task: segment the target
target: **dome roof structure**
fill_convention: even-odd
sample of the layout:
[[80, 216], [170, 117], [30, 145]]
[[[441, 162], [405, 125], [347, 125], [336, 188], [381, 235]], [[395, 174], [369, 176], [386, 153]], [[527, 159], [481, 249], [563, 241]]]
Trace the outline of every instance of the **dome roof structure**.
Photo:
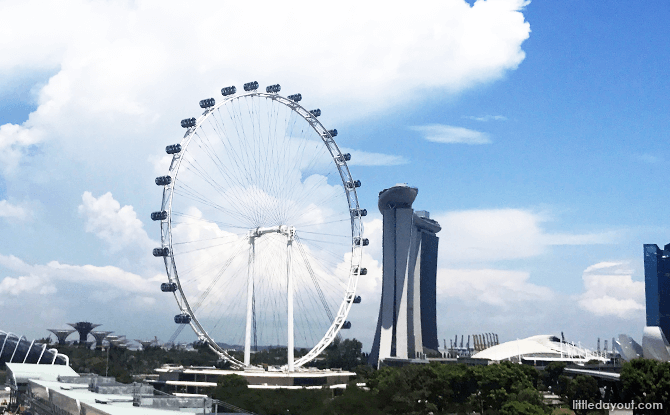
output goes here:
[[527, 338], [511, 341], [490, 347], [475, 354], [472, 358], [487, 359], [494, 361], [535, 362], [548, 362], [557, 361], [572, 362], [578, 364], [582, 364], [592, 360], [599, 360], [605, 362], [610, 360], [603, 355], [570, 343], [561, 341], [558, 337], [551, 335], [538, 335]]

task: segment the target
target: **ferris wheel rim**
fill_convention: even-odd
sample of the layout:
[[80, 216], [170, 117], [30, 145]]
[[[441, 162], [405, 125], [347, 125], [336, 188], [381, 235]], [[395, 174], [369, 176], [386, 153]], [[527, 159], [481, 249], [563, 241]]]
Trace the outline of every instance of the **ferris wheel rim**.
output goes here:
[[236, 367], [241, 368], [246, 365], [222, 348], [199, 321], [183, 290], [174, 256], [172, 236], [172, 202], [182, 160], [191, 142], [199, 128], [215, 111], [232, 101], [250, 97], [264, 98], [280, 103], [302, 118], [319, 136], [329, 152], [338, 171], [348, 204], [351, 233], [351, 257], [346, 289], [336, 315], [328, 328], [319, 341], [303, 356], [294, 360], [293, 365], [297, 368], [314, 359], [334, 340], [344, 324], [353, 304], [361, 268], [362, 246], [353, 242], [357, 238], [361, 239], [363, 232], [362, 217], [355, 186], [349, 187], [348, 183], [354, 182], [345, 159], [333, 136], [313, 114], [293, 100], [274, 93], [266, 93], [254, 91], [229, 96], [204, 111], [195, 121], [194, 125], [188, 128], [184, 136], [180, 141], [181, 151], [173, 156], [169, 171], [173, 181], [163, 188], [162, 210], [167, 212], [167, 220], [161, 222], [161, 246], [169, 248], [169, 254], [164, 259], [169, 281], [178, 284], [174, 295], [181, 312], [190, 316], [189, 324], [199, 339], [206, 342], [213, 351]]

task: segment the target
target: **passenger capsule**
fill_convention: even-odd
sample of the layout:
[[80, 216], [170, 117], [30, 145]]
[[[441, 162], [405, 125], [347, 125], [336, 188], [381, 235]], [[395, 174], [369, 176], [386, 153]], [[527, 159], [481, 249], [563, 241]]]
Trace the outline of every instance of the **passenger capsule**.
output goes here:
[[352, 209], [351, 211], [353, 215], [363, 217], [367, 215], [367, 210], [365, 209]]
[[228, 86], [230, 87], [225, 87], [221, 89], [221, 94], [224, 96], [232, 95], [236, 93], [236, 87], [234, 86]]
[[213, 98], [209, 98], [200, 101], [199, 104], [202, 109], [211, 107], [215, 105], [215, 99]]
[[365, 238], [356, 237], [355, 239], [354, 237], [354, 244], [358, 246], [362, 244], [364, 246], [368, 246], [369, 244], [369, 239]]
[[166, 220], [168, 215], [166, 211], [160, 211], [156, 212], [152, 212], [151, 214], [151, 218], [153, 221]]
[[161, 248], [154, 248], [153, 251], [153, 255], [156, 257], [165, 257], [169, 256], [169, 248], [167, 247], [163, 247]]
[[247, 91], [253, 91], [257, 89], [259, 85], [257, 81], [252, 81], [254, 82], [251, 82], [244, 84], [244, 90]]
[[353, 300], [354, 305], [355, 304], [357, 304], [361, 303], [362, 300], [361, 296], [355, 296]]
[[342, 326], [341, 328], [344, 329], [350, 329], [351, 327], [351, 322], [349, 321], [345, 321]]
[[336, 137], [338, 135], [338, 131], [335, 129], [331, 129], [333, 130], [328, 130], [328, 134], [329, 133], [331, 137]]
[[173, 282], [168, 282], [170, 283], [162, 283], [161, 286], [161, 291], [164, 292], [176, 292], [178, 287], [177, 288], [177, 284]]
[[350, 161], [351, 159], [351, 154], [349, 153], [344, 153], [346, 154], [342, 154], [336, 158], [339, 163], [342, 163], [346, 161]]
[[297, 94], [289, 95], [287, 98], [295, 102], [298, 102], [302, 100], [302, 97], [300, 93]]
[[313, 109], [315, 110], [310, 110], [310, 113], [315, 117], [319, 117], [321, 114], [321, 110], [319, 109]]
[[181, 148], [182, 149], [180, 144], [175, 144], [171, 145], [168, 145], [166, 148], [166, 153], [169, 154], [175, 154], [181, 152]]
[[170, 184], [172, 180], [170, 176], [159, 176], [161, 177], [157, 177], [155, 180], [156, 185], [162, 186]]
[[266, 87], [266, 92], [269, 93], [277, 93], [281, 90], [281, 86], [278, 84], [274, 84], [276, 85], [271, 85]]
[[190, 315], [186, 314], [179, 314], [174, 317], [175, 324], [189, 324], [191, 320], [191, 319]]
[[352, 189], [357, 188], [361, 186], [361, 181], [359, 180], [354, 180], [356, 181], [351, 181], [346, 183], [347, 188]]
[[367, 275], [367, 268], [356, 268], [354, 272], [359, 274], [360, 275]]
[[183, 119], [181, 122], [181, 126], [184, 128], [188, 128], [192, 127], [196, 125], [196, 119], [194, 118], [190, 118], [186, 119]]

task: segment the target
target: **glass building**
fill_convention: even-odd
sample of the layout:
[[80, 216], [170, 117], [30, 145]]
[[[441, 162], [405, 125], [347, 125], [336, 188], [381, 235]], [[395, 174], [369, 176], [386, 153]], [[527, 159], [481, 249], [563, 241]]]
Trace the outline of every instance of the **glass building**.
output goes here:
[[665, 245], [664, 249], [661, 250], [656, 244], [644, 244], [645, 293], [646, 299], [646, 326], [655, 326], [660, 328], [666, 339], [670, 339], [670, 244]]

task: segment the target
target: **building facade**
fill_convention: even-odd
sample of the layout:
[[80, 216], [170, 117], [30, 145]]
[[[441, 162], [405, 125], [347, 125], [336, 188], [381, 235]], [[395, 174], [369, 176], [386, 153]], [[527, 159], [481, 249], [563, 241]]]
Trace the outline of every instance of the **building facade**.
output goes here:
[[666, 361], [670, 361], [670, 345], [667, 340], [670, 336], [670, 243], [661, 250], [656, 244], [644, 244], [644, 251], [646, 318], [646, 326], [643, 331], [642, 346], [642, 354], [644, 358]]
[[644, 244], [644, 251], [645, 285], [646, 307], [646, 325], [660, 327], [666, 338], [670, 338], [670, 244], [666, 245], [662, 251], [656, 244]]
[[380, 360], [391, 357], [406, 359], [424, 359], [427, 353], [437, 352], [439, 345], [437, 337], [436, 314], [436, 278], [438, 247], [439, 238], [435, 234], [441, 230], [438, 223], [430, 218], [428, 212], [413, 210], [412, 206], [419, 189], [405, 185], [396, 185], [379, 193], [378, 207], [383, 216], [383, 271], [382, 294], [377, 327], [369, 361], [371, 365], [378, 366]]

